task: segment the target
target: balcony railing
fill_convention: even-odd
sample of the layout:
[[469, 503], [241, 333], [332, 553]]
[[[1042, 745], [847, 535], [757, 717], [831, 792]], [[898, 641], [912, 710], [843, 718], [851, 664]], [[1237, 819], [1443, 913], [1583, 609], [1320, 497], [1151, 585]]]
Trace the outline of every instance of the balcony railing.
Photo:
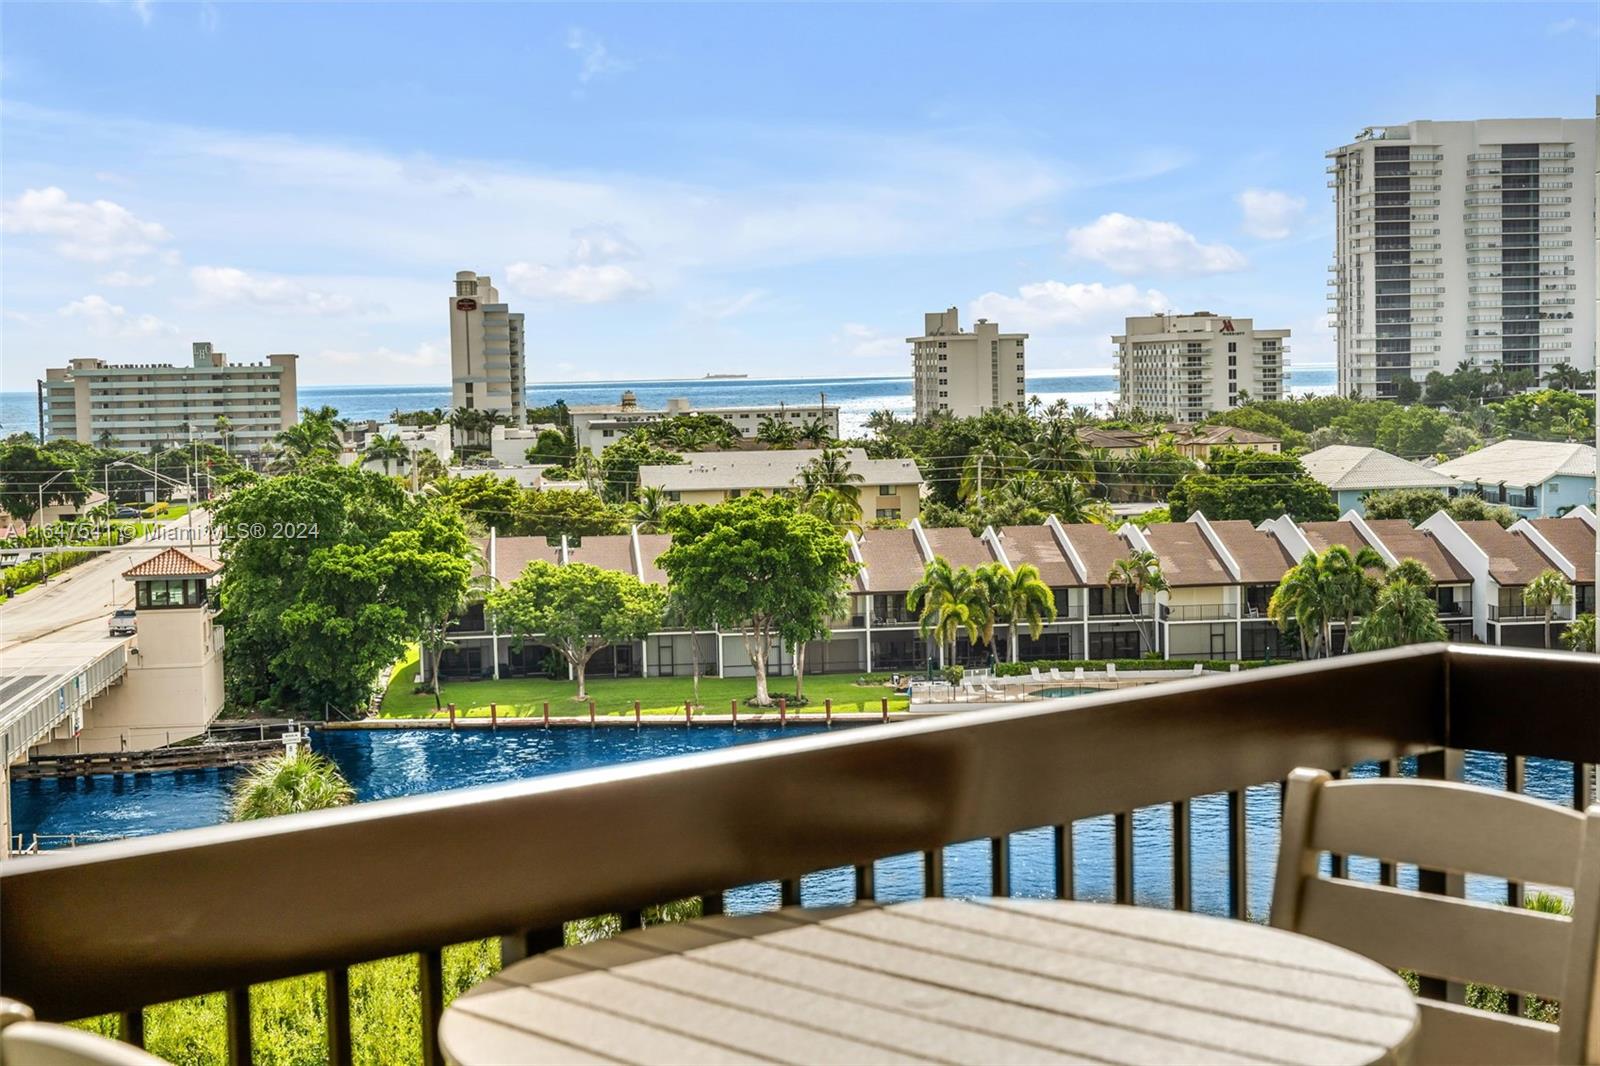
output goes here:
[[[1100, 695], [729, 748], [710, 753], [122, 841], [0, 863], [0, 938], [6, 947], [0, 994], [27, 1002], [45, 1020], [124, 1012], [126, 1035], [140, 1039], [144, 1005], [223, 991], [232, 1062], [251, 1060], [250, 985], [302, 974], [326, 975], [329, 1061], [351, 1061], [349, 967], [362, 961], [416, 953], [425, 1063], [439, 1061], [434, 1029], [443, 1008], [442, 948], [458, 942], [500, 936], [504, 962], [560, 943], [567, 919], [615, 912], [631, 927], [648, 904], [700, 895], [713, 912], [729, 887], [776, 881], [783, 902], [801, 902], [800, 878], [817, 870], [852, 867], [856, 898], [874, 898], [875, 859], [921, 852], [926, 894], [944, 894], [944, 848], [963, 841], [991, 841], [988, 888], [1009, 895], [1009, 835], [1043, 828], [1054, 841], [1054, 894], [1074, 897], [1073, 822], [1110, 814], [1114, 899], [1134, 904], [1135, 810], [1169, 809], [1173, 906], [1191, 910], [1197, 886], [1224, 888], [1229, 914], [1246, 917], [1249, 786], [1279, 782], [1297, 765], [1340, 770], [1376, 760], [1391, 774], [1410, 755], [1424, 777], [1456, 776], [1466, 749], [1503, 753], [1509, 787], [1520, 788], [1523, 755], [1575, 762], [1573, 803], [1588, 801], [1589, 764], [1600, 759], [1600, 656], [1430, 644]], [[1192, 861], [1191, 800], [1224, 795], [1227, 863], [1216, 869]], [[1442, 874], [1423, 872], [1424, 890], [1458, 891]]]
[[1221, 603], [1211, 604], [1182, 604], [1162, 606], [1162, 620], [1178, 622], [1216, 620], [1230, 620], [1238, 618], [1238, 609], [1236, 605]]
[[[1491, 604], [1487, 608], [1489, 621], [1508, 622], [1544, 622], [1544, 610], [1524, 604], [1501, 605]], [[1573, 618], [1572, 605], [1555, 605], [1552, 609], [1551, 622], [1569, 621]], [[1514, 506], [1529, 506], [1513, 496], [1501, 501]]]

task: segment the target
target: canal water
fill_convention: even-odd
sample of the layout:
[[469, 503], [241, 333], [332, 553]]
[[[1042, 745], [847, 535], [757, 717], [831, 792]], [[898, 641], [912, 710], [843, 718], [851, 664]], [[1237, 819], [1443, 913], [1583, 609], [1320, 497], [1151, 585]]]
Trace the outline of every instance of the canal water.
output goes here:
[[[825, 731], [821, 726], [672, 729], [518, 729], [495, 732], [428, 730], [341, 731], [318, 735], [315, 745], [339, 764], [362, 802], [488, 784]], [[226, 819], [229, 792], [239, 771], [209, 770], [15, 782], [12, 797], [14, 831], [25, 835], [145, 835], [216, 824]], [[1218, 795], [1195, 799], [1191, 815], [1192, 894], [1197, 911], [1220, 914], [1227, 910], [1226, 798]], [[1279, 789], [1275, 783], [1252, 787], [1247, 795], [1249, 911], [1263, 919], [1269, 903], [1278, 841]], [[1166, 906], [1172, 901], [1170, 808], [1156, 807], [1135, 812], [1134, 889], [1139, 904]], [[1074, 827], [1074, 879], [1079, 899], [1110, 900], [1113, 894], [1112, 823], [1108, 816], [1078, 822]], [[1054, 852], [1048, 828], [1014, 833], [1009, 841], [1013, 894], [1048, 898], [1053, 892]], [[991, 845], [977, 840], [945, 849], [945, 891], [951, 896], [988, 894]], [[919, 897], [924, 880], [920, 854], [883, 858], [876, 868], [877, 898], [887, 902]], [[1572, 765], [1551, 760], [1528, 760], [1527, 794], [1559, 803], [1570, 803]], [[802, 880], [802, 899], [808, 906], [851, 902], [853, 872], [841, 869], [816, 872]], [[746, 912], [776, 907], [779, 897], [775, 883], [738, 887], [725, 900], [729, 912]], [[1491, 787], [1504, 787], [1505, 760], [1501, 756], [1474, 752], [1467, 755], [1466, 780]], [[1503, 899], [1503, 881], [1470, 876], [1467, 894], [1482, 899]], [[1351, 876], [1376, 879], [1377, 862], [1352, 858]], [[1415, 884], [1415, 869], [1400, 869], [1401, 884]], [[1357, 767], [1356, 776], [1376, 774], [1376, 766]]]

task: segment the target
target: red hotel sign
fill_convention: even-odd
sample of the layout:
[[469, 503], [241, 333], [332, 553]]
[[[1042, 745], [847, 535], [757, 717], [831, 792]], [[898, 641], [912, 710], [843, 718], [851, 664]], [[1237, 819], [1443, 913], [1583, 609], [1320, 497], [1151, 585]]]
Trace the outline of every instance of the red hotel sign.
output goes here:
[[458, 311], [468, 312], [476, 310], [478, 306], [476, 299], [467, 298], [457, 299], [455, 306]]
[[1221, 327], [1221, 333], [1230, 334], [1235, 332], [1235, 328], [1231, 319], [1223, 319]]

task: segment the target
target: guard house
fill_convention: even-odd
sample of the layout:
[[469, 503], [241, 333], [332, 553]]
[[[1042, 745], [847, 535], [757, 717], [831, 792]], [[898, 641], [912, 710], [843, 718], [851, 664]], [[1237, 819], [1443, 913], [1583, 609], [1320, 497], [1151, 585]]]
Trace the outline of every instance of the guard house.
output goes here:
[[96, 699], [79, 735], [40, 749], [44, 754], [150, 749], [202, 734], [220, 711], [223, 700], [223, 629], [215, 624], [207, 586], [221, 568], [219, 563], [170, 547], [124, 572], [123, 577], [134, 584], [138, 631], [129, 650], [125, 680]]

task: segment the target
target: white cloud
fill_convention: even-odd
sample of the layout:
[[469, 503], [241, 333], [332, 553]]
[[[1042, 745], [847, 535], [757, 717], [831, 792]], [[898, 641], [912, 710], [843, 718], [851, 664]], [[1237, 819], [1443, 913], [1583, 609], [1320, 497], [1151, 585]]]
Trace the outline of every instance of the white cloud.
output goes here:
[[449, 360], [448, 341], [422, 342], [412, 351], [401, 351], [382, 346], [372, 351], [325, 349], [321, 351], [319, 358], [331, 363], [350, 366], [359, 366], [372, 373], [373, 380], [387, 380], [383, 372], [390, 367], [427, 368], [445, 367]]
[[1248, 265], [1245, 256], [1226, 244], [1204, 244], [1176, 223], [1137, 218], [1115, 212], [1101, 216], [1089, 225], [1069, 230], [1067, 237], [1068, 251], [1074, 256], [1102, 264], [1119, 273], [1210, 274], [1242, 270]]
[[91, 335], [103, 337], [149, 337], [176, 334], [177, 328], [150, 314], [130, 316], [125, 307], [113, 304], [98, 294], [89, 294], [58, 309], [59, 315], [83, 320]]
[[1575, 33], [1593, 38], [1600, 38], [1600, 24], [1576, 18], [1569, 18], [1550, 23], [1547, 27], [1547, 32], [1552, 36], [1560, 36]]
[[1161, 291], [1124, 284], [1108, 286], [1101, 283], [1069, 283], [1048, 280], [1021, 285], [1015, 297], [991, 291], [972, 301], [970, 315], [996, 321], [1006, 330], [1043, 330], [1099, 324], [1121, 326], [1120, 319], [1128, 315], [1159, 312], [1171, 304]]
[[689, 306], [689, 313], [695, 318], [721, 321], [739, 316], [764, 302], [769, 294], [765, 289], [753, 289], [735, 297], [697, 301]]
[[572, 262], [582, 264], [601, 264], [639, 258], [639, 249], [622, 234], [613, 228], [604, 226], [591, 226], [573, 232], [574, 243], [570, 256]]
[[842, 327], [843, 340], [848, 346], [848, 351], [851, 356], [862, 358], [880, 358], [907, 354], [908, 350], [903, 338], [885, 334], [875, 328], [859, 323], [845, 323]]
[[580, 59], [579, 81], [585, 84], [597, 78], [626, 71], [630, 64], [611, 53], [599, 37], [588, 31], [578, 27], [568, 29], [565, 44], [566, 48], [576, 54]]
[[1247, 188], [1235, 198], [1242, 212], [1242, 228], [1248, 235], [1265, 240], [1281, 240], [1289, 237], [1305, 216], [1306, 200], [1277, 190], [1254, 188]]
[[251, 274], [237, 268], [202, 266], [191, 269], [190, 274], [196, 292], [203, 302], [215, 305], [246, 305], [324, 315], [340, 315], [355, 312], [359, 309], [349, 296], [312, 289], [297, 281], [281, 277]]
[[122, 270], [118, 270], [100, 276], [98, 279], [101, 284], [112, 287], [125, 288], [147, 287], [153, 285], [156, 280], [155, 275], [145, 274], [137, 274]]
[[620, 264], [578, 264], [563, 268], [517, 261], [507, 268], [509, 283], [521, 294], [534, 299], [585, 304], [612, 303], [636, 297], [651, 291], [648, 283], [639, 278], [627, 267]]
[[73, 201], [62, 188], [52, 186], [40, 189], [29, 189], [0, 208], [0, 231], [17, 234], [34, 234], [57, 238], [56, 249], [62, 256], [77, 260], [102, 263], [149, 254], [156, 251], [159, 244], [170, 239], [168, 231], [158, 223], [141, 220], [119, 204], [107, 200]]

